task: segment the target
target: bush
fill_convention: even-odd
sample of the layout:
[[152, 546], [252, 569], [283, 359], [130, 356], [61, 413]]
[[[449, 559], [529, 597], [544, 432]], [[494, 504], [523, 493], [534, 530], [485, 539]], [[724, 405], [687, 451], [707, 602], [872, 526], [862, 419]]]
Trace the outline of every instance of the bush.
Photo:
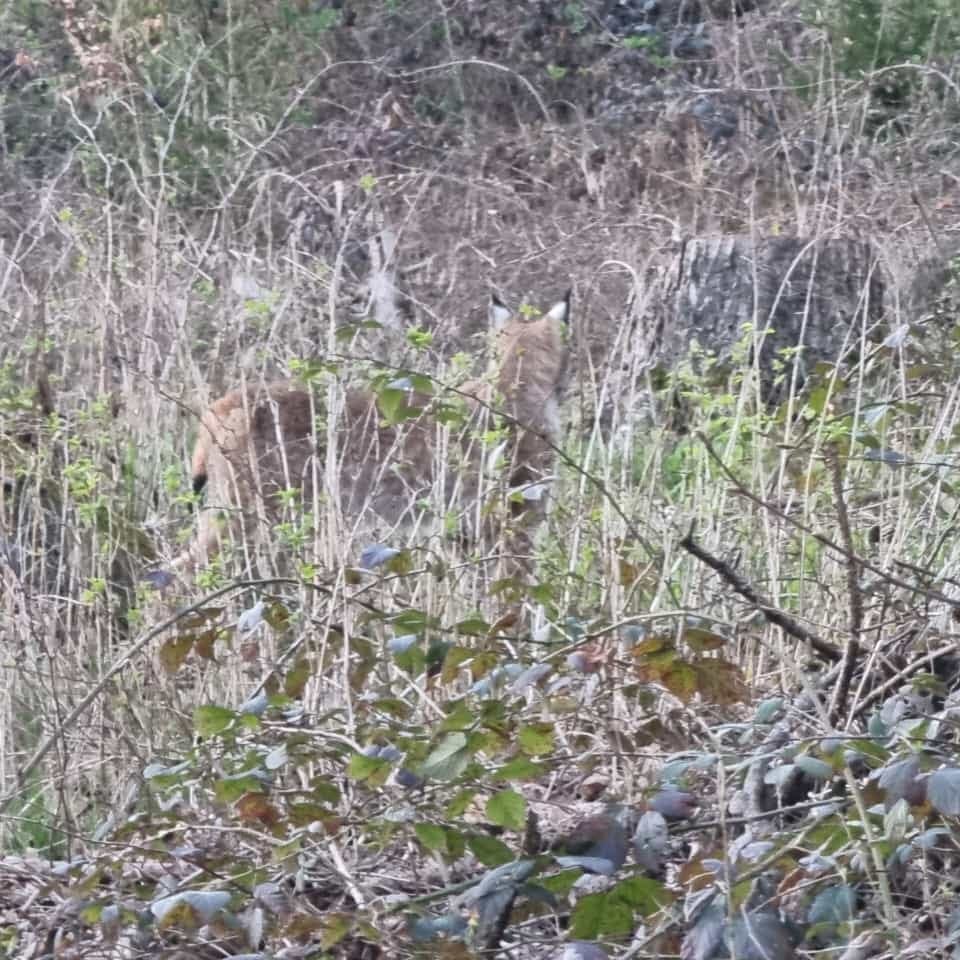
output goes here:
[[936, 64], [956, 54], [960, 46], [960, 8], [951, 0], [934, 0], [920, 5], [909, 0], [832, 0], [816, 8], [816, 19], [826, 25], [833, 50], [835, 65], [841, 74], [854, 78], [872, 74], [881, 74], [871, 80], [871, 92], [876, 104], [891, 107], [903, 105], [922, 80], [923, 72], [910, 67]]

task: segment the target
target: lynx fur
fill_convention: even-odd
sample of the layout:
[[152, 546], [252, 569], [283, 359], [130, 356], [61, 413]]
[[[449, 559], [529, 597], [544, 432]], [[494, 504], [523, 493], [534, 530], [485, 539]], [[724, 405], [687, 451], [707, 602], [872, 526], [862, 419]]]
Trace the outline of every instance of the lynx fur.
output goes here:
[[[550, 476], [560, 429], [560, 402], [570, 354], [568, 329], [570, 292], [536, 320], [515, 316], [494, 296], [487, 315], [497, 334], [497, 365], [492, 381], [472, 381], [459, 388], [467, 408], [466, 427], [446, 430], [436, 416], [438, 402], [449, 403], [450, 394], [439, 391], [432, 397], [410, 391], [406, 403], [419, 414], [394, 426], [384, 422], [373, 390], [349, 387], [338, 396], [343, 408], [332, 415], [312, 391], [289, 380], [231, 391], [214, 402], [203, 416], [191, 461], [194, 491], [206, 490], [208, 507], [202, 511], [195, 540], [173, 566], [191, 571], [218, 553], [226, 528], [245, 543], [281, 520], [286, 492], [295, 491], [304, 509], [339, 504], [341, 517], [362, 527], [365, 536], [393, 544], [455, 511], [463, 539], [490, 544], [499, 541], [504, 551], [530, 551], [529, 533], [545, 510], [540, 485]], [[492, 449], [480, 437], [493, 426], [492, 409], [504, 415], [506, 440]], [[497, 491], [514, 490], [499, 513], [489, 500]], [[334, 457], [328, 456], [331, 439], [335, 446]]]

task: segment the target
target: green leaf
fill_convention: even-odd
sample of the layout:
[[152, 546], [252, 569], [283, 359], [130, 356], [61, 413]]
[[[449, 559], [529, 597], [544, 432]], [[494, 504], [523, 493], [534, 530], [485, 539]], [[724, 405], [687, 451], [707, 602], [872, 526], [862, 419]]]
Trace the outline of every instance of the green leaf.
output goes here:
[[622, 898], [615, 896], [612, 890], [605, 893], [589, 894], [579, 899], [571, 915], [570, 931], [574, 939], [591, 941], [606, 937], [614, 937], [627, 938], [633, 931], [633, 910]]
[[398, 698], [390, 697], [386, 697], [374, 701], [373, 705], [374, 709], [378, 710], [398, 719], [405, 719], [410, 716], [411, 710], [410, 705]]
[[347, 775], [353, 780], [366, 783], [371, 786], [381, 786], [386, 782], [392, 768], [390, 761], [379, 757], [371, 757], [361, 753], [354, 753], [351, 757], [347, 767]]
[[452, 709], [440, 724], [440, 730], [444, 732], [469, 730], [476, 725], [478, 717], [469, 707], [466, 702], [461, 700], [454, 705]]
[[414, 831], [420, 844], [426, 849], [433, 852], [445, 852], [447, 848], [446, 835], [446, 831], [438, 825], [420, 822], [414, 825]]
[[661, 910], [675, 899], [674, 895], [660, 882], [650, 878], [639, 876], [634, 876], [621, 881], [614, 886], [611, 891], [644, 917], [649, 917]]
[[408, 390], [387, 386], [382, 386], [377, 391], [377, 398], [380, 411], [387, 424], [391, 426], [396, 426], [408, 420], [416, 419], [422, 415], [422, 409], [408, 405], [406, 401], [408, 394]]
[[284, 677], [284, 693], [289, 697], [297, 699], [302, 696], [307, 683], [313, 674], [313, 665], [307, 657], [300, 657]]
[[464, 815], [476, 795], [476, 791], [472, 789], [466, 789], [458, 792], [454, 797], [447, 805], [445, 812], [447, 818], [453, 820], [458, 819]]
[[455, 681], [460, 667], [474, 656], [474, 652], [465, 648], [453, 646], [449, 648], [445, 654], [441, 674], [441, 678], [444, 683], [451, 683]]
[[233, 711], [221, 706], [211, 705], [205, 705], [195, 709], [193, 716], [194, 726], [198, 735], [202, 737], [210, 737], [219, 735], [231, 727], [237, 718], [237, 714]]
[[516, 757], [497, 769], [494, 773], [495, 780], [510, 782], [517, 781], [529, 781], [536, 780], [548, 771], [546, 766], [535, 762], [525, 757]]
[[474, 615], [458, 622], [455, 626], [455, 630], [462, 635], [473, 636], [486, 636], [491, 626], [483, 618], [478, 615]]
[[228, 804], [234, 803], [246, 794], [263, 792], [263, 784], [260, 779], [252, 775], [241, 776], [225, 778], [214, 783], [214, 792], [217, 798], [221, 803]]
[[635, 914], [650, 917], [661, 910], [675, 898], [659, 881], [643, 877], [631, 877], [620, 882], [604, 893], [588, 895], [578, 902], [571, 919], [572, 935], [578, 939], [594, 940], [604, 936], [619, 937], [628, 935], [635, 928]]
[[413, 609], [408, 609], [387, 618], [387, 623], [394, 627], [396, 634], [421, 633], [429, 627], [438, 627], [437, 621], [422, 611]]
[[290, 821], [294, 826], [305, 827], [317, 822], [328, 822], [336, 819], [335, 813], [320, 804], [306, 802], [291, 803], [288, 809]]
[[409, 550], [401, 550], [386, 562], [385, 569], [389, 572], [396, 575], [401, 576], [407, 575], [413, 571], [414, 567], [413, 558]]
[[317, 801], [333, 805], [338, 804], [342, 798], [342, 794], [340, 788], [330, 781], [317, 777], [310, 782], [310, 795]]
[[540, 878], [540, 885], [541, 885], [559, 898], [564, 898], [568, 895], [579, 878], [583, 875], [583, 871], [578, 868], [563, 870], [553, 875]]
[[526, 821], [526, 801], [521, 795], [512, 790], [503, 790], [492, 796], [486, 804], [486, 813], [491, 822], [502, 827], [519, 831], [524, 829]]
[[424, 762], [422, 772], [426, 778], [444, 781], [451, 781], [461, 774], [470, 761], [472, 754], [468, 747], [467, 737], [461, 732], [453, 732], [446, 735]]
[[498, 839], [487, 834], [473, 834], [468, 837], [466, 845], [482, 864], [488, 867], [496, 867], [514, 860], [515, 856], [508, 846]]
[[[428, 396], [432, 396], [435, 392], [435, 381], [429, 376], [422, 373], [410, 372], [408, 375], [412, 389], [416, 392]], [[423, 336], [432, 338], [432, 334], [427, 333]]]
[[518, 742], [523, 752], [531, 756], [541, 756], [551, 754], [554, 748], [554, 725], [548, 721], [520, 726], [518, 733]]

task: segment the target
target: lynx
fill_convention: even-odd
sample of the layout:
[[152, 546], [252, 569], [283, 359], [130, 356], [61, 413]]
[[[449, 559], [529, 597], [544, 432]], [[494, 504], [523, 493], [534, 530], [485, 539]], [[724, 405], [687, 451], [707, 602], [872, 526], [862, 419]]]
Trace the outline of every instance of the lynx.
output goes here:
[[[382, 420], [377, 391], [348, 387], [341, 395], [341, 411], [323, 410], [313, 391], [287, 380], [230, 392], [214, 402], [203, 416], [192, 459], [193, 488], [198, 493], [206, 487], [209, 506], [201, 513], [197, 538], [173, 567], [190, 570], [216, 554], [223, 538], [217, 510], [227, 513], [230, 530], [247, 542], [257, 530], [278, 522], [293, 490], [307, 510], [314, 504], [339, 504], [342, 517], [363, 526], [364, 534], [394, 544], [398, 534], [421, 531], [442, 515], [447, 529], [454, 514], [459, 535], [470, 541], [491, 541], [499, 537], [507, 549], [522, 550], [529, 547], [529, 532], [544, 512], [543, 484], [551, 470], [560, 427], [559, 405], [568, 364], [570, 292], [540, 318], [524, 320], [491, 296], [487, 319], [497, 332], [497, 365], [493, 382], [471, 381], [458, 390], [466, 406], [466, 427], [447, 433], [437, 411], [450, 408], [447, 394], [426, 395], [410, 390], [405, 397], [409, 419], [391, 425]], [[484, 443], [482, 435], [492, 427], [491, 409], [504, 413], [503, 443]], [[498, 520], [489, 498], [506, 485], [512, 492]], [[328, 457], [328, 437], [335, 443], [334, 457]], [[404, 390], [408, 384], [397, 380], [390, 388]]]

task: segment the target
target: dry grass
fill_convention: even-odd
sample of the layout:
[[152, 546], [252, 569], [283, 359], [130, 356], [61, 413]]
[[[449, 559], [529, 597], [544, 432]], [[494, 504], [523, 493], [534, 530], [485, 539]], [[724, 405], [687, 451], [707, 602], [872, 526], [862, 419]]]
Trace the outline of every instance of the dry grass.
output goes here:
[[[198, 705], [240, 706], [265, 687], [293, 693], [316, 736], [314, 752], [292, 779], [341, 778], [347, 749], [399, 738], [422, 760], [451, 701], [502, 662], [549, 663], [565, 680], [547, 704], [529, 687], [515, 697], [528, 718], [555, 721], [557, 745], [548, 797], [567, 798], [582, 774], [599, 768], [619, 795], [632, 798], [652, 781], [666, 756], [695, 744], [711, 749], [729, 713], [638, 680], [635, 647], [639, 636], [683, 639], [693, 623], [723, 638], [753, 697], [807, 685], [809, 653], [679, 546], [687, 532], [810, 632], [842, 649], [852, 635], [872, 650], [912, 628], [915, 649], [955, 638], [949, 607], [926, 588], [954, 596], [960, 558], [953, 470], [960, 409], [953, 333], [930, 322], [900, 348], [876, 350], [839, 385], [822, 373], [823, 395], [791, 393], [777, 410], [763, 406], [751, 372], [721, 380], [690, 371], [669, 391], [652, 389], [650, 357], [637, 346], [653, 282], [687, 233], [856, 235], [874, 242], [893, 281], [889, 326], [918, 321], [908, 281], [934, 243], [912, 194], [918, 194], [938, 240], [950, 246], [960, 157], [930, 160], [935, 133], [918, 120], [909, 143], [853, 136], [859, 102], [828, 77], [810, 101], [775, 88], [773, 58], [756, 48], [758, 22], [716, 67], [779, 117], [773, 141], [745, 130], [741, 155], [720, 152], [679, 122], [621, 138], [602, 126], [524, 128], [516, 139], [550, 148], [519, 170], [516, 160], [453, 147], [431, 167], [377, 170], [374, 184], [354, 186], [375, 165], [344, 156], [287, 173], [239, 163], [216, 211], [189, 214], [173, 204], [163, 178], [136, 172], [137, 199], [122, 208], [68, 189], [73, 170], [37, 200], [35, 246], [5, 250], [0, 275], [0, 457], [3, 591], [0, 600], [0, 779], [2, 846], [68, 852], [81, 848], [151, 762], [171, 762], [189, 753]], [[489, 284], [518, 299], [574, 282], [575, 372], [550, 515], [538, 539], [538, 587], [525, 597], [524, 618], [497, 626], [512, 597], [491, 590], [490, 557], [461, 553], [444, 540], [412, 543], [407, 566], [356, 572], [365, 535], [318, 496], [311, 526], [295, 515], [266, 542], [258, 564], [303, 576], [251, 583], [241, 544], [177, 599], [195, 611], [158, 632], [172, 602], [151, 592], [141, 576], [176, 555], [192, 532], [187, 462], [200, 408], [231, 385], [274, 380], [306, 358], [337, 359], [329, 399], [372, 376], [371, 358], [456, 384], [483, 352], [482, 313]], [[394, 236], [397, 258], [379, 276], [400, 278], [398, 307], [367, 280], [373, 234]], [[433, 344], [418, 352], [380, 332], [343, 329], [371, 315], [433, 332]], [[441, 639], [466, 652], [433, 680], [424, 673], [427, 644]], [[602, 650], [602, 668], [585, 677], [565, 657], [583, 647]], [[307, 246], [303, 219], [331, 217], [321, 249]], [[412, 632], [425, 652], [404, 660], [388, 644]], [[39, 416], [32, 388], [48, 377], [54, 412]], [[260, 599], [267, 618], [246, 634], [237, 620]], [[644, 157], [643, 189], [626, 195], [633, 155]], [[347, 782], [339, 807], [353, 812], [362, 789]], [[438, 444], [438, 484], [450, 467], [446, 434]], [[851, 723], [861, 695], [855, 683], [842, 718]], [[585, 158], [606, 150], [602, 176]], [[849, 544], [862, 561], [850, 580]], [[812, 163], [795, 159], [813, 141]], [[890, 585], [890, 574], [921, 592]]]

